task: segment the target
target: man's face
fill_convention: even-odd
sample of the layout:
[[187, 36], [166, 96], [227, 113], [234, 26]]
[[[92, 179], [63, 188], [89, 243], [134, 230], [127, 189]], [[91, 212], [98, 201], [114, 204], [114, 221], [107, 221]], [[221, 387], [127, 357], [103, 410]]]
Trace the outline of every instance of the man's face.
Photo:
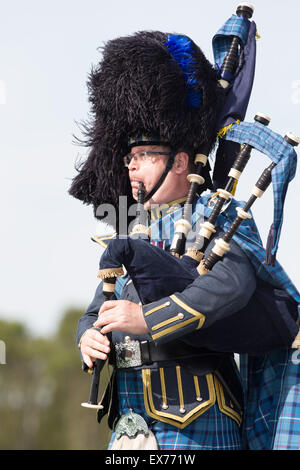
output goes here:
[[167, 161], [169, 157], [166, 155], [154, 155], [144, 158], [140, 158], [141, 152], [171, 152], [168, 147], [152, 145], [154, 146], [146, 145], [148, 146], [139, 146], [132, 148], [131, 153], [137, 157], [132, 159], [128, 166], [129, 173], [129, 177], [131, 184], [133, 197], [136, 201], [140, 182], [144, 183], [146, 194], [149, 193], [158, 181], [162, 174], [166, 166]]

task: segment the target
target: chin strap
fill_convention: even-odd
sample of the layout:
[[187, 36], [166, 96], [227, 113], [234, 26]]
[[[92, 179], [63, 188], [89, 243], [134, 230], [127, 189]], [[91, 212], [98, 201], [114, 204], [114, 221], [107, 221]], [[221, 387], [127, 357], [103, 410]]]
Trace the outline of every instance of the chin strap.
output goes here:
[[172, 168], [176, 154], [176, 152], [174, 151], [172, 151], [170, 156], [167, 162], [167, 164], [159, 180], [149, 193], [145, 196], [144, 202], [147, 202], [156, 192], [162, 184], [171, 168]]

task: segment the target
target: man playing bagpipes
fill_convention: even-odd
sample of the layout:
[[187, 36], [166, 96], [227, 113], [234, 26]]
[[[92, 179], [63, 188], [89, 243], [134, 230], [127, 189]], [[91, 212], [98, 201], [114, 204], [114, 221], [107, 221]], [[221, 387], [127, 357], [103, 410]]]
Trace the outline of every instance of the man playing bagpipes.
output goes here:
[[[120, 196], [127, 196], [129, 205], [135, 201], [149, 211], [149, 218], [142, 214], [129, 237], [122, 234], [94, 239], [108, 246], [101, 259], [99, 275], [102, 279], [92, 302], [79, 322], [78, 341], [85, 370], [100, 368], [107, 356], [115, 371], [100, 405], [95, 396], [89, 405], [99, 408], [98, 421], [108, 412], [108, 422], [114, 433], [109, 448], [180, 449], [242, 449], [246, 446], [242, 430], [256, 417], [250, 405], [254, 397], [259, 402], [264, 378], [248, 375], [246, 409], [241, 379], [233, 356], [234, 352], [255, 354], [254, 361], [288, 351], [298, 331], [296, 324], [298, 293], [281, 268], [280, 276], [273, 266], [259, 270], [264, 252], [256, 227], [248, 212], [254, 200], [261, 196], [275, 175], [282, 177], [282, 170], [290, 162], [289, 182], [293, 176], [297, 138], [290, 134], [283, 138], [266, 128], [270, 119], [259, 113], [254, 124], [239, 123], [244, 118], [251, 90], [254, 67], [255, 23], [249, 22], [252, 12], [248, 5], [240, 7], [216, 38], [216, 51], [224, 64], [218, 70], [212, 67], [197, 46], [187, 36], [157, 32], [143, 32], [111, 41], [104, 47], [102, 63], [90, 74], [89, 89], [94, 121], [86, 127], [87, 144], [92, 150], [72, 184], [70, 194], [97, 208], [108, 203], [118, 207]], [[254, 147], [268, 155], [273, 162], [256, 184], [252, 199], [246, 208], [232, 198], [238, 180]], [[221, 126], [224, 138], [219, 144], [212, 182], [207, 157], [214, 149]], [[271, 297], [278, 316], [272, 325], [266, 306]], [[276, 218], [273, 229], [273, 255], [277, 248], [280, 229]], [[217, 183], [219, 191], [200, 196], [204, 190], [212, 190]], [[281, 215], [285, 192], [276, 206]], [[253, 448], [259, 448], [256, 434], [253, 438]], [[265, 149], [266, 136], [273, 142]], [[229, 170], [229, 183], [222, 187]], [[246, 144], [240, 152], [240, 143]]]

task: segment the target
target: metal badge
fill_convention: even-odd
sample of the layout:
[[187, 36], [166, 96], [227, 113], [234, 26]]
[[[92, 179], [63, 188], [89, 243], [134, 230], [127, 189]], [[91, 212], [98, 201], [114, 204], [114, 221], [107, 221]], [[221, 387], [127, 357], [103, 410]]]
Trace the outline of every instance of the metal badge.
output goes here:
[[140, 433], [145, 435], [145, 437], [148, 437], [149, 431], [147, 424], [143, 417], [133, 412], [131, 409], [130, 412], [121, 417], [118, 422], [116, 426], [115, 433], [116, 439], [120, 439], [120, 437], [124, 435], [130, 438], [134, 438]]
[[115, 343], [116, 360], [116, 364], [117, 368], [123, 368], [136, 367], [142, 365], [141, 356], [140, 345], [139, 341], [135, 340], [127, 340], [123, 343]]

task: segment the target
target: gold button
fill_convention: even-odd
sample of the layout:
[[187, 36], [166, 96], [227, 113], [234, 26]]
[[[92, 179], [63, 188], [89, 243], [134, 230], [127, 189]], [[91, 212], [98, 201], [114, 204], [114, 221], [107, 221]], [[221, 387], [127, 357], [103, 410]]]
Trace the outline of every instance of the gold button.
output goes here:
[[179, 410], [181, 414], [183, 414], [187, 411], [183, 408], [179, 408], [181, 409]]
[[179, 319], [183, 319], [184, 318], [184, 314], [180, 312], [181, 313], [177, 313], [179, 314], [177, 315]]
[[199, 403], [200, 402], [204, 399], [201, 397], [196, 397], [196, 399]]
[[162, 405], [163, 410], [164, 409], [168, 409], [168, 405], [164, 403]]

